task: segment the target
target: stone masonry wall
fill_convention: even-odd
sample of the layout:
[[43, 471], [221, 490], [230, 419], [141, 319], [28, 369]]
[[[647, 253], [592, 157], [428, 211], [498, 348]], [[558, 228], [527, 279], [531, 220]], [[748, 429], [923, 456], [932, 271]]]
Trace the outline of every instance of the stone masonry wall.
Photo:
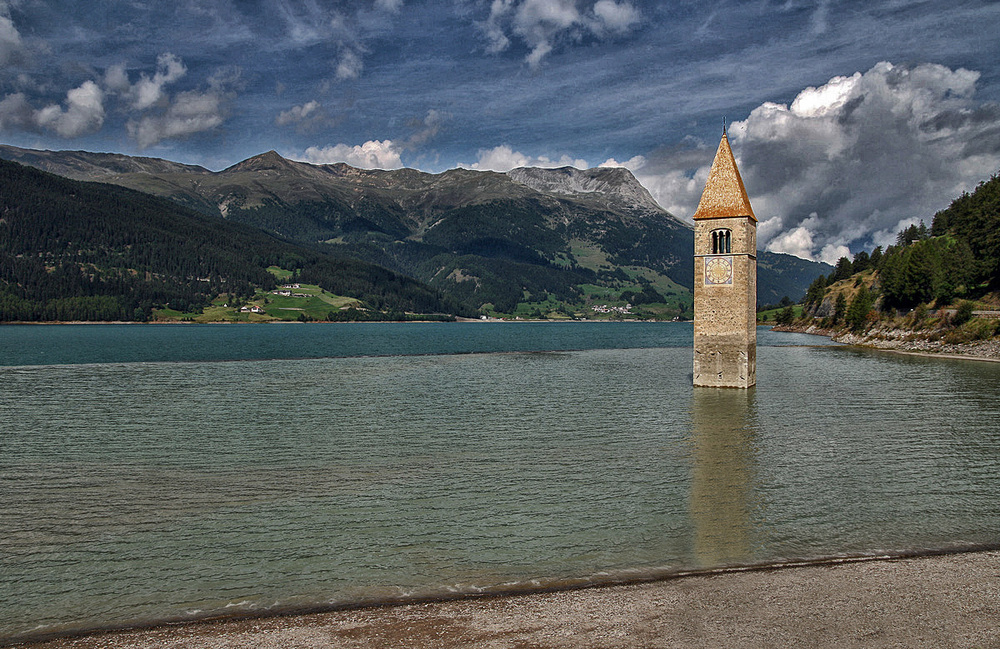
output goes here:
[[[746, 217], [697, 220], [695, 226], [695, 263], [694, 384], [724, 387], [747, 387], [755, 383], [756, 352], [756, 224]], [[706, 259], [703, 255], [712, 255], [711, 231], [726, 227], [732, 231], [731, 255], [733, 266], [732, 284], [706, 285], [704, 276]]]

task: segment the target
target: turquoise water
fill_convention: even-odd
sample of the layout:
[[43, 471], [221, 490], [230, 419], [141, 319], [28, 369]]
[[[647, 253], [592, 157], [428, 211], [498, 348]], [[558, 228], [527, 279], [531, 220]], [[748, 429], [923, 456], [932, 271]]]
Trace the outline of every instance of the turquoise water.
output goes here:
[[331, 324], [273, 323], [263, 327], [226, 324], [128, 325], [46, 325], [4, 326], [0, 334], [0, 366], [89, 363], [251, 360], [474, 353], [656, 347], [691, 344], [691, 323], [631, 323], [615, 322], [593, 323], [550, 322], [474, 323], [371, 323]]
[[759, 331], [758, 388], [747, 391], [691, 388], [690, 324], [594, 323], [1, 327], [0, 335], [0, 642], [80, 629], [231, 614], [650, 576], [688, 568], [997, 544], [1000, 491], [1000, 364], [908, 357], [832, 345], [824, 338]]

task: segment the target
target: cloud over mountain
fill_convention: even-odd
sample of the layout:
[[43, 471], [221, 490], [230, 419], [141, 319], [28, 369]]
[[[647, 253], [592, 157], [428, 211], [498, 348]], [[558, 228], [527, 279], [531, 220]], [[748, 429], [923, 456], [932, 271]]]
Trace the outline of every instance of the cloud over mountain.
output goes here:
[[400, 147], [389, 139], [381, 141], [368, 141], [361, 145], [354, 145], [340, 144], [324, 147], [308, 147], [302, 156], [289, 156], [293, 159], [318, 164], [345, 163], [355, 167], [367, 169], [397, 169], [403, 166], [400, 155]]
[[116, 65], [108, 69], [105, 74], [105, 83], [109, 90], [119, 92], [129, 103], [131, 108], [135, 110], [147, 110], [166, 98], [165, 87], [177, 81], [186, 74], [187, 68], [179, 58], [170, 53], [162, 53], [157, 58], [157, 67], [155, 73], [151, 76], [141, 72], [138, 81], [134, 84], [130, 83], [129, 78], [124, 66]]
[[94, 133], [101, 129], [110, 110], [127, 117], [125, 128], [140, 150], [154, 145], [167, 138], [182, 137], [216, 128], [224, 122], [239, 79], [239, 71], [235, 69], [220, 69], [208, 79], [207, 86], [173, 93], [170, 87], [186, 75], [187, 69], [182, 60], [169, 52], [158, 55], [155, 71], [151, 74], [140, 72], [135, 83], [131, 80], [129, 71], [121, 64], [110, 65], [102, 75], [96, 75], [68, 91], [60, 103], [51, 102], [39, 108], [25, 92], [12, 93], [0, 100], [0, 130], [49, 131], [63, 138], [74, 138]]
[[[397, 169], [404, 166], [401, 156], [405, 151], [414, 149], [432, 139], [450, 115], [436, 110], [431, 110], [422, 118], [410, 120], [407, 124], [413, 131], [408, 138], [400, 140], [387, 139], [383, 140], [370, 140], [360, 145], [351, 145], [343, 143], [321, 147], [317, 146], [310, 146], [301, 154], [287, 154], [290, 159], [319, 164], [344, 163], [363, 169]], [[304, 119], [315, 111], [319, 111], [321, 107], [311, 102], [303, 106], [297, 106], [279, 115], [279, 123], [293, 121], [297, 118]]]
[[93, 81], [86, 81], [79, 87], [68, 91], [64, 107], [52, 104], [35, 113], [35, 119], [39, 126], [54, 130], [63, 137], [74, 137], [100, 128], [103, 123], [105, 115], [104, 106], [104, 93]]
[[0, 101], [0, 129], [20, 129], [30, 131], [48, 130], [66, 138], [75, 137], [98, 130], [105, 120], [104, 93], [98, 85], [92, 81], [85, 81], [79, 87], [69, 90], [62, 104], [50, 104], [39, 109], [32, 107], [23, 93], [17, 93], [9, 95]]
[[490, 149], [483, 149], [478, 152], [476, 163], [460, 163], [459, 166], [476, 170], [505, 172], [518, 167], [530, 167], [553, 168], [568, 166], [585, 169], [589, 166], [586, 160], [574, 159], [567, 155], [563, 155], [559, 158], [553, 159], [544, 155], [532, 156], [514, 150], [506, 145], [500, 145]]
[[157, 69], [153, 76], [142, 74], [134, 84], [130, 83], [128, 74], [122, 69], [112, 67], [104, 77], [109, 89], [117, 91], [127, 104], [133, 115], [126, 124], [127, 132], [136, 142], [140, 150], [153, 146], [166, 139], [184, 137], [216, 128], [223, 124], [229, 112], [229, 105], [234, 96], [234, 89], [239, 82], [240, 71], [236, 69], [219, 70], [208, 79], [208, 87], [188, 90], [171, 94], [167, 92], [166, 86], [178, 80], [186, 74], [186, 68], [179, 58], [168, 53], [158, 56]]
[[[766, 102], [753, 109], [745, 120], [733, 123], [728, 131], [760, 224], [759, 244], [767, 250], [830, 262], [847, 253], [890, 243], [900, 229], [923, 218], [926, 222], [955, 196], [1000, 169], [1000, 105], [975, 99], [978, 72], [934, 64], [904, 66], [882, 61], [863, 73], [834, 77], [822, 86], [803, 89], [790, 104]], [[638, 175], [668, 208], [687, 218], [695, 210], [715, 146], [689, 150], [673, 162], [662, 158], [640, 170]]]

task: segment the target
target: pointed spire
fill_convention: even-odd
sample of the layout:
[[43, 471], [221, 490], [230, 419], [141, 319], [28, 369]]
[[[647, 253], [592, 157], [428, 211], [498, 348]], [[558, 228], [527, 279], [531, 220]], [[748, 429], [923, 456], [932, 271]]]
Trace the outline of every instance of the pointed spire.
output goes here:
[[724, 132], [707, 180], [698, 208], [693, 218], [698, 219], [733, 217], [749, 217], [755, 222], [757, 221], [741, 178], [729, 143], [724, 124]]

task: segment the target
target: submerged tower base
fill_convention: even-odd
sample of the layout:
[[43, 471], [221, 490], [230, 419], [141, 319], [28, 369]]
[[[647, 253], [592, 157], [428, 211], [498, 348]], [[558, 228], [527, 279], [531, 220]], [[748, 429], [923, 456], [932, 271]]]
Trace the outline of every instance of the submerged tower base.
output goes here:
[[693, 382], [694, 386], [716, 387], [747, 388], [756, 384], [756, 341], [733, 340], [728, 336], [696, 336], [694, 348]]

